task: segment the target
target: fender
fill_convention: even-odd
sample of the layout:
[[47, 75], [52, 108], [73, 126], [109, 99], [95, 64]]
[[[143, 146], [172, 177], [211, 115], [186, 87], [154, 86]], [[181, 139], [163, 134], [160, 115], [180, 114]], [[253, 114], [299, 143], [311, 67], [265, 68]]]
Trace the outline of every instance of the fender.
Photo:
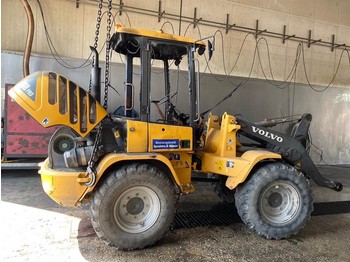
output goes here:
[[41, 176], [42, 184], [45, 192], [57, 203], [63, 206], [75, 206], [80, 205], [87, 194], [94, 190], [102, 176], [106, 174], [106, 170], [114, 164], [119, 163], [136, 160], [139, 161], [158, 161], [165, 165], [169, 170], [176, 185], [180, 193], [189, 193], [194, 191], [192, 184], [181, 184], [181, 181], [170, 162], [165, 156], [156, 153], [128, 154], [112, 153], [105, 156], [99, 163], [96, 169], [97, 172], [96, 181], [93, 186], [89, 187], [85, 184], [91, 180], [85, 176], [85, 171], [68, 171], [64, 170], [60, 171], [49, 168], [49, 162], [48, 157], [44, 162], [40, 163], [40, 168], [39, 173]]
[[243, 183], [247, 178], [254, 166], [259, 162], [266, 159], [282, 159], [281, 155], [264, 150], [249, 150], [242, 155], [241, 158], [247, 161], [248, 165], [247, 163], [245, 166], [239, 173], [232, 176], [228, 176], [227, 180], [226, 181], [226, 187], [227, 187], [232, 190], [238, 186], [238, 184]]
[[174, 181], [181, 192], [187, 191], [179, 178], [170, 161], [164, 156], [158, 153], [110, 153], [105, 156], [98, 164], [96, 170], [96, 181], [94, 185], [88, 189], [86, 193], [93, 191], [93, 190], [102, 176], [105, 174], [107, 169], [111, 166], [117, 163], [127, 162], [132, 161], [140, 161], [144, 160], [146, 162], [151, 160], [154, 161], [158, 161], [166, 166], [170, 172]]
[[135, 161], [141, 162], [154, 161], [158, 161], [162, 164], [165, 165], [172, 177], [174, 182], [180, 193], [188, 194], [189, 193], [194, 192], [194, 186], [190, 183], [183, 183], [184, 181], [178, 175], [170, 161], [170, 160], [163, 155], [159, 153], [123, 153], [125, 154], [117, 153], [110, 153], [103, 158], [99, 163], [96, 168], [96, 181], [94, 186], [88, 188], [87, 193], [91, 192], [95, 187], [98, 183], [101, 178], [106, 172], [108, 168], [115, 164], [124, 162]]

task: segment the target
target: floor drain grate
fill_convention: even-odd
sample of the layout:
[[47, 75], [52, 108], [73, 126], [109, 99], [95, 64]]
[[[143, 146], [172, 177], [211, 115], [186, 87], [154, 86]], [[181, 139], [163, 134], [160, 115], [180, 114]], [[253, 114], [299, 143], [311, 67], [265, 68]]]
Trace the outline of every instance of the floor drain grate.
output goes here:
[[350, 201], [340, 201], [339, 202], [335, 202], [315, 203], [314, 206], [314, 210], [312, 214], [314, 216], [326, 215], [335, 214], [350, 213]]
[[[203, 211], [181, 212], [176, 214], [172, 227], [175, 229], [184, 228], [191, 228], [203, 226], [225, 226], [237, 223], [242, 223], [242, 222], [234, 206], [227, 204], [223, 203], [218, 205], [211, 210], [207, 211]], [[316, 203], [314, 205], [314, 210], [312, 216], [326, 215], [333, 214], [350, 213], [350, 201], [342, 201], [340, 202]]]

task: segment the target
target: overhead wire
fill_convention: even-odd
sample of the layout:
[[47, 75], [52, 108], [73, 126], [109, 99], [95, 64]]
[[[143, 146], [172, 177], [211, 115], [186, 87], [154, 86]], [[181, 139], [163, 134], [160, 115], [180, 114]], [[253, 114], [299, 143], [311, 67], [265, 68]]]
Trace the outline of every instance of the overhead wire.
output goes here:
[[[76, 66], [69, 63], [63, 58], [60, 56], [53, 42], [48, 28], [47, 25], [44, 12], [43, 7], [40, 0], [37, 0], [38, 5], [39, 7], [40, 13], [43, 23], [45, 35], [50, 52], [55, 60], [63, 67], [67, 68], [68, 69], [80, 69], [85, 68], [92, 65], [90, 60], [92, 55], [91, 51], [87, 59], [83, 61], [80, 65]], [[115, 25], [115, 18], [117, 17], [124, 27], [124, 24], [120, 18], [118, 14], [118, 12], [116, 12], [112, 17]], [[131, 23], [130, 18], [126, 11], [124, 11], [127, 17], [130, 26], [131, 28]], [[102, 50], [103, 50], [106, 43], [104, 42], [98, 53], [101, 54]], [[101, 16], [101, 20], [103, 17], [107, 12], [108, 11], [104, 11]]]
[[[244, 80], [238, 83], [236, 83], [226, 76], [230, 76], [236, 67], [241, 56], [242, 51], [248, 37], [249, 36], [255, 36], [254, 33], [247, 33], [243, 39], [238, 53], [236, 59], [232, 67], [229, 72], [226, 67], [224, 39], [224, 36], [221, 30], [216, 30], [213, 36], [215, 38], [218, 33], [221, 37], [222, 57], [222, 63], [225, 77], [223, 79], [214, 74], [209, 63], [209, 61], [204, 53], [206, 67], [203, 72], [204, 73], [208, 70], [213, 78], [221, 82], [227, 80], [236, 87], [242, 86], [250, 80], [255, 62], [256, 56], [258, 56], [259, 64], [264, 78], [272, 85], [282, 89], [287, 88], [291, 83], [294, 78], [294, 86], [296, 81], [296, 69], [301, 57], [302, 60], [305, 78], [308, 85], [313, 90], [317, 92], [322, 92], [328, 89], [334, 81], [339, 70], [341, 62], [345, 52], [347, 53], [349, 60], [350, 65], [350, 56], [349, 52], [345, 47], [342, 51], [335, 71], [328, 85], [320, 90], [314, 87], [311, 83], [306, 68], [304, 47], [303, 42], [300, 42], [297, 47], [294, 63], [287, 77], [282, 81], [277, 81], [274, 76], [271, 61], [269, 43], [265, 37], [256, 38], [256, 44], [254, 51], [252, 63], [249, 72], [248, 77]], [[91, 52], [89, 56], [81, 65], [75, 66], [68, 63], [59, 55], [52, 41], [46, 22], [42, 6], [40, 0], [37, 0], [44, 25], [45, 34], [50, 51], [56, 61], [61, 65], [69, 69], [79, 69], [91, 65], [90, 59], [91, 57]], [[271, 80], [267, 75], [262, 64], [262, 61], [259, 46], [261, 42], [265, 42], [268, 62], [269, 72]], [[174, 32], [174, 25], [169, 21], [165, 21], [160, 29], [163, 29], [166, 24], [170, 24], [173, 34]], [[124, 27], [124, 25], [117, 11], [113, 16], [114, 23], [116, 16]], [[190, 26], [194, 24], [193, 22], [187, 25], [184, 34], [186, 36]], [[131, 27], [131, 21], [127, 12], [123, 10], [127, 18], [129, 24]], [[202, 36], [198, 23], [196, 26], [200, 39]], [[161, 72], [151, 71], [154, 73], [163, 73]], [[103, 50], [104, 43], [99, 53]], [[101, 15], [104, 16], [106, 11]], [[121, 60], [123, 64], [122, 57]]]
[[42, 19], [45, 33], [45, 35], [50, 52], [56, 61], [62, 66], [68, 69], [79, 69], [87, 67], [91, 65], [90, 59], [92, 54], [91, 51], [89, 57], [81, 64], [78, 66], [74, 66], [65, 61], [58, 53], [54, 45], [50, 36], [49, 30], [48, 30], [42, 5], [40, 1], [41, 0], [37, 0], [37, 1]]
[[[270, 54], [269, 44], [265, 37], [262, 37], [258, 39], [257, 38], [256, 42], [258, 49], [257, 48], [258, 54], [259, 64], [262, 71], [264, 77], [267, 82], [272, 85], [281, 89], [284, 89], [290, 86], [295, 71], [294, 69], [299, 62], [301, 51], [300, 52], [301, 44], [300, 42], [296, 50], [295, 60], [293, 65], [288, 75], [282, 82], [278, 83], [275, 79], [272, 68]], [[268, 78], [266, 73], [262, 64], [262, 59], [261, 59], [259, 47], [260, 41], [264, 41], [266, 45], [267, 50], [268, 64], [271, 77], [271, 79]]]
[[166, 21], [162, 24], [161, 28], [162, 32], [164, 27], [167, 23], [168, 24], [170, 25], [172, 30], [172, 34], [175, 34], [175, 32], [173, 24], [169, 21], [168, 20]]
[[[335, 71], [330, 82], [326, 87], [321, 90], [316, 89], [310, 82], [308, 74], [306, 70], [305, 55], [303, 46], [303, 42], [300, 42], [297, 47], [296, 52], [295, 59], [291, 69], [286, 78], [282, 82], [275, 79], [273, 72], [271, 63], [269, 43], [265, 37], [261, 37], [256, 40], [256, 44], [257, 48], [254, 49], [254, 57], [256, 51], [259, 59], [260, 67], [265, 78], [270, 84], [279, 88], [283, 89], [289, 86], [296, 73], [296, 68], [300, 61], [300, 58], [302, 58], [305, 77], [309, 86], [316, 92], [322, 92], [329, 88], [329, 87], [334, 81], [339, 69], [343, 56], [345, 52], [347, 53], [350, 66], [350, 54], [348, 49], [344, 48], [341, 54]], [[241, 54], [244, 45], [246, 40], [249, 35], [255, 35], [252, 33], [247, 33], [243, 40], [235, 62], [231, 70], [227, 73], [225, 58], [225, 50], [222, 44], [223, 64], [223, 69], [226, 76], [231, 75], [237, 64]], [[260, 52], [259, 45], [263, 40], [266, 44], [268, 60], [268, 65], [271, 77], [271, 79], [268, 78], [263, 66], [261, 57]], [[223, 35], [221, 30], [217, 30], [214, 34], [220, 33], [223, 44]], [[211, 74], [213, 73], [209, 65], [207, 67]], [[220, 78], [216, 80], [222, 81]], [[196, 28], [199, 28], [198, 24]], [[188, 26], [185, 32], [187, 32]], [[250, 78], [250, 75], [247, 77]], [[207, 63], [210, 61], [206, 61]]]
[[[304, 53], [303, 42], [300, 42], [297, 47], [294, 61], [292, 66], [289, 72], [283, 81], [278, 81], [276, 80], [273, 72], [271, 60], [269, 43], [265, 37], [261, 37], [256, 39], [256, 44], [254, 49], [254, 53], [252, 63], [249, 72], [248, 77], [243, 81], [238, 84], [234, 83], [228, 79], [227, 80], [236, 86], [229, 94], [223, 97], [224, 98], [215, 104], [215, 105], [205, 112], [211, 110], [222, 103], [227, 99], [241, 86], [247, 83], [251, 77], [256, 55], [258, 56], [259, 64], [263, 75], [265, 79], [270, 84], [280, 89], [284, 89], [290, 86], [293, 80], [293, 100], [292, 111], [294, 111], [294, 104], [297, 69], [301, 59], [302, 58], [305, 77], [309, 86], [316, 92], [322, 92], [329, 88], [335, 79], [339, 69], [343, 56], [345, 52], [347, 53], [350, 66], [350, 56], [349, 51], [345, 48], [343, 49], [339, 59], [338, 64], [330, 82], [326, 87], [321, 90], [316, 89], [310, 82], [309, 77], [306, 70], [305, 55]], [[213, 37], [217, 34], [220, 34], [222, 42], [222, 59], [223, 69], [225, 76], [230, 76], [237, 64], [241, 55], [242, 50], [249, 35], [255, 36], [254, 33], [247, 33], [243, 40], [234, 64], [229, 72], [227, 71], [225, 57], [224, 38], [223, 34], [220, 30], [216, 30]], [[262, 64], [262, 59], [261, 57], [259, 45], [261, 42], [265, 42], [266, 47], [266, 51], [268, 59], [268, 66], [271, 77], [271, 80], [267, 75]], [[218, 81], [224, 81], [225, 79], [221, 79], [216, 76], [213, 72], [210, 67], [209, 62], [205, 55], [206, 66], [204, 72], [208, 70], [212, 76]], [[199, 37], [201, 40], [202, 36], [199, 27], [198, 23], [196, 26], [199, 34]], [[189, 28], [194, 23], [189, 23], [185, 31], [184, 35], [186, 35]]]
[[331, 79], [331, 80], [327, 86], [319, 90], [314, 87], [310, 82], [306, 69], [305, 57], [304, 52], [304, 48], [302, 48], [302, 58], [305, 76], [307, 83], [310, 87], [310, 88], [316, 92], [323, 92], [325, 91], [331, 86], [335, 79], [337, 75], [338, 71], [340, 67], [341, 62], [344, 52], [347, 52], [349, 60], [349, 67], [350, 65], [350, 56], [349, 52], [346, 48], [342, 49], [342, 50], [335, 73], [334, 73], [332, 78]]
[[[202, 113], [204, 115], [222, 103], [233, 95], [233, 93], [237, 91], [239, 87], [240, 87], [246, 84], [249, 80], [252, 74], [255, 62], [256, 56], [256, 48], [255, 46], [254, 55], [252, 61], [251, 66], [248, 77], [240, 82], [238, 84], [234, 82], [229, 78], [229, 74], [227, 74], [226, 65], [224, 58], [224, 42], [222, 33], [219, 29], [214, 33], [213, 38], [219, 31], [221, 34], [222, 38], [222, 47], [223, 61], [223, 65], [225, 73], [225, 77], [234, 87], [229, 93], [220, 100], [213, 106], [206, 110]], [[208, 69], [211, 74], [211, 76], [215, 78], [218, 81], [224, 81], [224, 79], [218, 79], [212, 71], [209, 64], [209, 60], [207, 58], [205, 54], [204, 53], [204, 57], [206, 62], [206, 69]], [[242, 44], [240, 50], [233, 68], [235, 67], [239, 58], [241, 54], [244, 43], [246, 39], [251, 33], [248, 33], [244, 39]], [[197, 28], [200, 38], [202, 38], [202, 35], [198, 25], [197, 24]], [[185, 32], [187, 32], [188, 27], [187, 27]], [[232, 69], [229, 71], [231, 72], [234, 70]]]
[[[270, 84], [279, 88], [283, 89], [289, 86], [296, 71], [294, 69], [299, 62], [300, 50], [302, 59], [305, 77], [308, 86], [317, 92], [322, 92], [328, 89], [334, 81], [338, 72], [344, 52], [346, 52], [350, 60], [349, 51], [345, 48], [343, 49], [338, 62], [335, 73], [333, 75], [329, 84], [320, 90], [314, 87], [311, 83], [306, 69], [305, 54], [302, 41], [298, 44], [295, 61], [287, 77], [281, 82], [275, 80], [271, 64], [270, 51], [268, 41], [263, 37], [256, 40], [258, 47], [254, 49], [254, 57], [253, 62], [257, 53], [258, 56], [260, 67], [265, 78]], [[88, 58], [80, 65], [76, 66], [68, 63], [60, 56], [52, 41], [46, 22], [41, 2], [37, 0], [42, 18], [46, 37], [50, 51], [56, 61], [61, 65], [69, 69], [79, 69], [91, 65], [90, 59], [91, 57], [91, 52]], [[225, 76], [230, 76], [237, 64], [241, 55], [242, 50], [246, 40], [249, 35], [254, 35], [254, 33], [247, 33], [243, 40], [234, 64], [229, 72], [227, 71], [225, 58], [224, 37], [221, 30], [216, 30], [214, 35], [219, 34], [221, 35], [222, 45], [222, 57]], [[268, 78], [262, 64], [259, 47], [260, 41], [264, 41], [267, 49], [268, 63], [271, 79]], [[218, 81], [225, 81], [214, 74], [209, 64], [207, 57], [205, 55], [206, 66], [203, 72], [209, 71], [212, 76]], [[174, 34], [174, 26], [169, 20], [162, 24], [162, 29], [168, 23], [171, 27]], [[119, 15], [117, 16], [118, 12], [113, 15], [113, 20], [115, 21], [116, 16], [124, 26], [124, 24], [121, 20]], [[128, 20], [129, 26], [131, 26], [131, 21], [127, 12], [123, 10]], [[185, 31], [184, 35], [186, 35], [189, 27], [195, 23], [189, 23]], [[241, 86], [244, 81], [237, 84], [230, 80], [229, 81], [236, 86]], [[200, 38], [202, 37], [198, 24], [196, 24]], [[102, 47], [99, 53], [104, 49]], [[153, 72], [157, 74], [162, 72]], [[251, 74], [248, 77], [249, 80]], [[102, 16], [106, 13], [105, 11]], [[250, 74], [251, 70], [249, 70]]]
[[324, 151], [315, 145], [312, 141], [312, 138], [310, 130], [308, 133], [309, 139], [308, 138], [309, 142], [308, 150], [310, 150], [312, 146], [313, 147], [317, 150], [317, 154], [318, 153], [320, 158], [319, 161], [319, 162], [323, 162], [325, 165], [330, 166], [330, 164], [325, 161], [323, 157]]
[[123, 10], [124, 13], [126, 14], [128, 22], [130, 27], [132, 27], [131, 21], [127, 11]]

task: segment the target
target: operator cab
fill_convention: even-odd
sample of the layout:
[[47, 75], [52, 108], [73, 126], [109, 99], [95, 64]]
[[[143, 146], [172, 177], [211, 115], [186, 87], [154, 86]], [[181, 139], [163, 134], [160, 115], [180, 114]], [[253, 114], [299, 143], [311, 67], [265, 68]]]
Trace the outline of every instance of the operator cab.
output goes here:
[[[124, 84], [124, 111], [123, 116], [128, 118], [135, 117], [135, 110], [139, 112], [136, 119], [145, 122], [152, 122], [151, 115], [151, 104], [155, 106], [159, 114], [159, 116], [156, 121], [158, 123], [195, 126], [200, 114], [198, 107], [198, 99], [199, 85], [196, 85], [195, 54], [196, 50], [200, 55], [204, 53], [206, 47], [203, 41], [196, 41], [193, 39], [165, 33], [162, 31], [153, 31], [131, 28], [127, 28], [117, 25], [116, 31], [112, 36], [110, 42], [112, 49], [120, 54], [125, 55], [126, 77]], [[171, 99], [178, 95], [176, 90], [171, 90], [169, 71], [170, 63], [174, 63], [178, 67], [182, 60], [188, 60], [188, 70], [189, 114], [187, 115], [179, 112], [171, 101]], [[163, 66], [164, 90], [156, 92], [157, 88], [152, 81], [152, 69], [154, 60], [160, 61]], [[140, 85], [139, 108], [134, 108], [135, 102], [135, 85], [133, 79], [134, 63], [134, 58], [139, 58], [141, 71], [140, 78]], [[160, 108], [164, 105], [163, 109]]]

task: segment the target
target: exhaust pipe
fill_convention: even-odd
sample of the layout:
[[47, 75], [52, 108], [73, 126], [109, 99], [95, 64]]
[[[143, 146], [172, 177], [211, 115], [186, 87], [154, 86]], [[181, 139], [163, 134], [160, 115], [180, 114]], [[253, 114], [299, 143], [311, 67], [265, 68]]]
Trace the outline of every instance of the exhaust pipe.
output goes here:
[[93, 54], [93, 66], [91, 70], [90, 76], [91, 82], [91, 94], [100, 104], [101, 102], [101, 69], [99, 66], [99, 56], [98, 52], [95, 47], [90, 46], [90, 48]]

